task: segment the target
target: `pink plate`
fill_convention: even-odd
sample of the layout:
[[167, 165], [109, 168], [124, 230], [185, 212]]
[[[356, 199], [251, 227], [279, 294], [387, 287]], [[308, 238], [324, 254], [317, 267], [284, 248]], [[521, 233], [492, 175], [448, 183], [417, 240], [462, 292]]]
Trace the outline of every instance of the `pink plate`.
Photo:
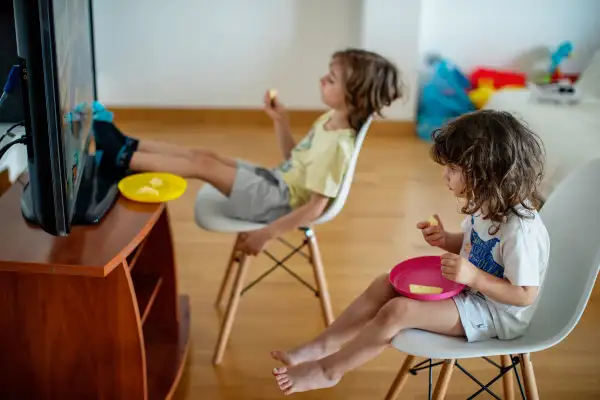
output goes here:
[[[441, 260], [439, 256], [424, 256], [406, 260], [395, 266], [390, 273], [389, 278], [391, 283], [399, 294], [416, 300], [429, 301], [436, 301], [454, 297], [464, 289], [465, 285], [453, 282], [444, 278], [441, 274]], [[415, 294], [410, 292], [409, 287], [410, 284], [433, 286], [442, 288], [443, 292], [439, 294]]]

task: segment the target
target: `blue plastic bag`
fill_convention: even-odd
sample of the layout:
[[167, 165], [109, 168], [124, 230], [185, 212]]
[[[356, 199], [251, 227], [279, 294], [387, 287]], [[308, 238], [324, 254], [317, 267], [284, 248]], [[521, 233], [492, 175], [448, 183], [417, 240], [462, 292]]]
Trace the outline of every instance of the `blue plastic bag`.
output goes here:
[[468, 96], [468, 91], [470, 87], [469, 79], [452, 63], [443, 59], [436, 59], [431, 66], [431, 74], [422, 86], [419, 100], [417, 118], [417, 130], [418, 136], [425, 140], [431, 140], [431, 136], [434, 131], [442, 126], [448, 121], [461, 115], [475, 110], [475, 107]]
[[[92, 104], [92, 119], [98, 121], [113, 122], [113, 113], [107, 110], [100, 102], [94, 101]], [[65, 117], [68, 123], [72, 123], [81, 119], [81, 114], [85, 112], [87, 105], [86, 103], [81, 103], [76, 106], [73, 110], [66, 113]]]

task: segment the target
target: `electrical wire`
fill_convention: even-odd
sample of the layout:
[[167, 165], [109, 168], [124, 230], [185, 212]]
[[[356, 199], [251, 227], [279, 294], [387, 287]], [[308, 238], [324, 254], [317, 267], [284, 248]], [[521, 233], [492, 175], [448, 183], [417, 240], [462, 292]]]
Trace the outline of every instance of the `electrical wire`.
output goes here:
[[[15, 128], [20, 127], [25, 125], [23, 121], [16, 123], [12, 125], [12, 126], [7, 129], [6, 134], [11, 134], [11, 133]], [[14, 138], [14, 133], [13, 136]]]
[[13, 138], [17, 135], [11, 132], [16, 128], [22, 126], [24, 126], [24, 122], [20, 122], [14, 124], [6, 130], [6, 132], [1, 136], [0, 137], [0, 144], [8, 135], [8, 137]]
[[25, 136], [23, 136], [19, 138], [7, 144], [7, 145], [0, 149], [0, 161], [2, 158], [7, 152], [11, 147], [17, 144], [24, 144], [26, 143], [26, 139]]

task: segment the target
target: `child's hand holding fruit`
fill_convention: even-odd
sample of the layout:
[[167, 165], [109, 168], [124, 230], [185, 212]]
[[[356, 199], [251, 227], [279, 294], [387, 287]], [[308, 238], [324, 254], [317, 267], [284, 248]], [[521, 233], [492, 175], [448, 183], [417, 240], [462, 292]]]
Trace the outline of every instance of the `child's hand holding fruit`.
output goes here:
[[422, 221], [417, 224], [417, 228], [420, 229], [426, 242], [432, 246], [439, 247], [443, 248], [446, 244], [446, 240], [447, 234], [439, 217], [436, 213], [426, 221]]
[[277, 97], [277, 90], [273, 89], [266, 91], [264, 98], [264, 109], [267, 114], [273, 121], [278, 122], [283, 122], [286, 118], [286, 112], [284, 106], [279, 101]]

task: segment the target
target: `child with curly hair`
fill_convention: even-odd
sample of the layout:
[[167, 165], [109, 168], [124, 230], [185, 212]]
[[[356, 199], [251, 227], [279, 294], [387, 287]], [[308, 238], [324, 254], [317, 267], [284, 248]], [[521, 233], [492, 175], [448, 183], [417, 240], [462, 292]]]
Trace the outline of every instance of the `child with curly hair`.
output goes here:
[[452, 299], [432, 302], [422, 302], [400, 296], [391, 285], [387, 274], [380, 276], [321, 334], [311, 341], [291, 351], [273, 351], [272, 356], [286, 366], [273, 371], [280, 389], [287, 394], [335, 386], [345, 373], [362, 365], [382, 352], [399, 332], [406, 329], [419, 329], [446, 335], [465, 338], [470, 342], [495, 338], [507, 340], [523, 335], [531, 319], [539, 288], [544, 278], [549, 256], [550, 243], [548, 233], [536, 209], [537, 189], [542, 177], [544, 152], [539, 138], [509, 113], [484, 110], [459, 117], [434, 134], [434, 142], [431, 152], [432, 158], [444, 167], [443, 177], [448, 189], [463, 202], [462, 213], [466, 215], [459, 233], [448, 232], [436, 214], [437, 223], [419, 222], [417, 226], [427, 243], [445, 250], [441, 257], [441, 274], [448, 279], [465, 285], [469, 288]]
[[285, 232], [308, 224], [320, 216], [332, 198], [336, 198], [354, 150], [356, 133], [371, 115], [381, 115], [382, 110], [403, 95], [398, 69], [387, 59], [376, 53], [360, 49], [347, 49], [333, 54], [327, 74], [320, 79], [321, 100], [330, 110], [315, 121], [308, 135], [297, 145], [290, 132], [290, 125], [284, 106], [267, 92], [264, 99], [265, 111], [273, 121], [284, 162], [276, 168], [268, 169], [230, 159], [204, 149], [194, 149], [148, 140], [137, 140], [124, 135], [110, 123], [97, 122], [96, 137], [97, 148], [103, 152], [103, 163], [120, 178], [129, 170], [169, 172], [188, 178], [195, 178], [208, 182], [228, 198], [228, 212], [231, 217], [269, 224], [265, 228], [245, 234], [238, 248], [253, 256], [261, 252], [269, 240]]

